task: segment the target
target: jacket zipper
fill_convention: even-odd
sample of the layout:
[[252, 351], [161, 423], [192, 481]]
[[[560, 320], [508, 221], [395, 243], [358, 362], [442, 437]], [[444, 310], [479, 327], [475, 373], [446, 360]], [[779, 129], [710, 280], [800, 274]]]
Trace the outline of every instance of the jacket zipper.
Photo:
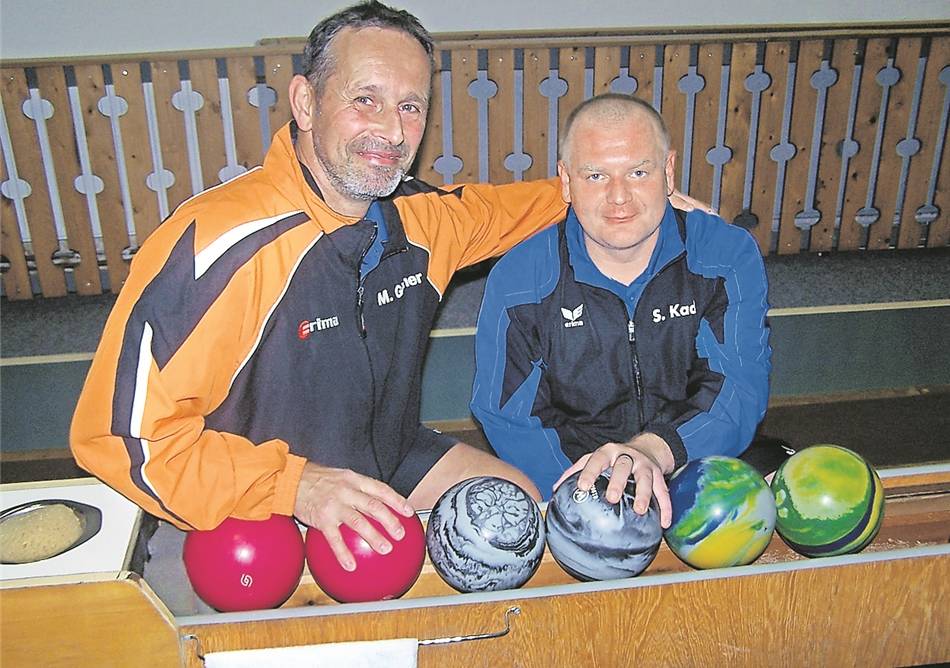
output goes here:
[[357, 290], [357, 312], [359, 320], [360, 334], [361, 339], [365, 339], [367, 334], [363, 312], [364, 294], [364, 287], [362, 283], [362, 277]]
[[[365, 289], [364, 282], [365, 278], [361, 271], [363, 260], [376, 238], [378, 231], [378, 227], [360, 256], [359, 267], [357, 271], [358, 284], [357, 291], [357, 301], [356, 305], [360, 331], [360, 336], [366, 352], [372, 386], [369, 393], [369, 415], [373, 416], [375, 409], [375, 377], [368, 346], [366, 342], [367, 332], [363, 310]], [[377, 468], [382, 476], [383, 471], [377, 452], [374, 434], [375, 431], [373, 421], [371, 418], [368, 437], [370, 445]], [[408, 250], [404, 248], [399, 248], [382, 253], [379, 262]]]
[[360, 255], [357, 272], [358, 287], [357, 288], [357, 301], [356, 306], [361, 338], [365, 340], [367, 333], [364, 316], [364, 293], [365, 289], [364, 284], [365, 277], [362, 274], [362, 264], [368, 251], [371, 247], [376, 238], [378, 232], [374, 224], [374, 232], [369, 242], [363, 250]]
[[[357, 302], [357, 313], [359, 321], [360, 333], [361, 338], [365, 339], [367, 335], [363, 310], [364, 302], [364, 277], [359, 270], [358, 275]], [[380, 263], [384, 260], [392, 256], [406, 251], [407, 249], [397, 249], [388, 253], [384, 253], [380, 258]], [[360, 266], [362, 266], [362, 262], [376, 237], [375, 233], [369, 244], [360, 256]]]
[[360, 338], [366, 355], [371, 385], [368, 395], [369, 405], [368, 409], [369, 421], [369, 430], [367, 436], [373, 457], [380, 474], [382, 475], [382, 468], [379, 461], [374, 434], [375, 430], [373, 417], [375, 410], [375, 376], [368, 344], [366, 341], [367, 333], [364, 316], [364, 298], [365, 288], [364, 284], [365, 278], [362, 273], [362, 265], [366, 255], [376, 238], [378, 231], [374, 224], [374, 232], [369, 242], [360, 254], [357, 271], [357, 295], [356, 306]]
[[637, 353], [636, 342], [635, 322], [631, 317], [627, 322], [628, 336], [628, 340], [630, 344], [633, 375], [638, 409], [639, 425], [638, 429], [643, 429], [644, 423], [643, 396], [642, 377]]
[[[627, 321], [628, 341], [630, 345], [632, 364], [636, 397], [638, 402], [639, 430], [645, 426], [643, 403], [643, 384], [636, 343], [636, 329], [635, 324], [636, 310], [639, 306], [639, 299], [636, 307], [635, 307], [633, 315], [629, 317]], [[679, 253], [667, 262], [648, 280], [651, 285], [664, 272], [685, 256], [685, 251]], [[646, 285], [643, 290], [646, 291]]]

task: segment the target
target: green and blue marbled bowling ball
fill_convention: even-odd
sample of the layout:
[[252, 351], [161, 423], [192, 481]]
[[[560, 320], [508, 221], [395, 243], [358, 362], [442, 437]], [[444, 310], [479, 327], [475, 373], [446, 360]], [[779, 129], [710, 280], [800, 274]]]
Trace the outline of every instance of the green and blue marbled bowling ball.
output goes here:
[[801, 554], [812, 557], [846, 554], [860, 551], [872, 541], [880, 528], [884, 512], [884, 490], [878, 474], [860, 455], [844, 447], [828, 444], [810, 446], [793, 455], [781, 465], [770, 484], [775, 496], [777, 511], [776, 529], [790, 547]]
[[696, 568], [707, 569], [749, 564], [759, 557], [768, 545], [774, 530], [776, 511], [773, 497], [768, 485], [760, 474], [750, 465], [738, 459], [721, 456], [709, 456], [689, 463], [674, 474], [668, 484], [672, 507], [672, 524], [663, 534], [668, 546], [683, 561]]

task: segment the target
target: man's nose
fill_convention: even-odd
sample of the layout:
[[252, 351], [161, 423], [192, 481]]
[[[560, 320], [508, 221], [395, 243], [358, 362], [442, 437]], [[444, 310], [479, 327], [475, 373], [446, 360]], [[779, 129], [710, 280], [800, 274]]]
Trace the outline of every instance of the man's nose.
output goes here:
[[613, 178], [609, 181], [607, 193], [607, 198], [609, 202], [616, 205], [620, 205], [624, 204], [630, 200], [632, 196], [631, 186], [624, 178]]
[[398, 146], [402, 144], [405, 138], [403, 126], [403, 120], [398, 108], [386, 107], [374, 114], [374, 122], [372, 130], [374, 136], [383, 139], [393, 146]]

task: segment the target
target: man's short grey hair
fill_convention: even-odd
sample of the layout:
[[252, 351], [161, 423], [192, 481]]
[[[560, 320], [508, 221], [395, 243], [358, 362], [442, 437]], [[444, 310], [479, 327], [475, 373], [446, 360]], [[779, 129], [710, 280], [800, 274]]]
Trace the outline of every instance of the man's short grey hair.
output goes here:
[[331, 48], [332, 39], [344, 29], [384, 28], [401, 31], [413, 38], [420, 44], [427, 54], [431, 71], [435, 70], [434, 47], [432, 37], [415, 16], [404, 10], [398, 10], [376, 1], [372, 0], [350, 6], [324, 19], [312, 30], [304, 50], [302, 66], [303, 74], [318, 93], [322, 93], [322, 89], [335, 66], [335, 57]]
[[659, 146], [665, 155], [669, 153], [671, 146], [671, 138], [665, 123], [660, 115], [648, 102], [633, 96], [615, 93], [607, 93], [590, 98], [579, 105], [570, 113], [566, 120], [563, 132], [560, 138], [558, 154], [560, 159], [566, 162], [569, 144], [574, 126], [578, 119], [583, 116], [592, 115], [599, 119], [607, 122], [621, 120], [633, 113], [642, 113], [651, 119], [656, 129], [657, 139]]

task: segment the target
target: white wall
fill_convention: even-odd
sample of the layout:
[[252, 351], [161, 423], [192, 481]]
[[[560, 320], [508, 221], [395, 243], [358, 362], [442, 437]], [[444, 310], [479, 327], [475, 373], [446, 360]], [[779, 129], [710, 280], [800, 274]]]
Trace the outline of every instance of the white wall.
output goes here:
[[[346, 0], [319, 2], [310, 0], [123, 0], [0, 0], [0, 58], [33, 58], [250, 46], [262, 38], [305, 36], [321, 17], [351, 3]], [[621, 28], [640, 26], [668, 26], [841, 23], [936, 20], [950, 19], [949, 0], [802, 0], [796, 2], [765, 0], [598, 0], [589, 3], [581, 0], [393, 0], [393, 4], [413, 11], [432, 32], [538, 29]]]

